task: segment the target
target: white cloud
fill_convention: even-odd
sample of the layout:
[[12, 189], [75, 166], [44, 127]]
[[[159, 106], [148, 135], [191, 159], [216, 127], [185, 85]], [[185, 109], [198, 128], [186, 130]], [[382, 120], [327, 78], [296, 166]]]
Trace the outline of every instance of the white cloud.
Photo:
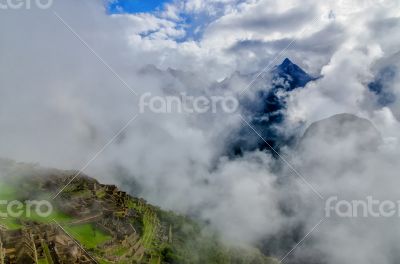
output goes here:
[[[329, 142], [316, 152], [304, 153], [304, 158], [317, 158], [320, 151], [327, 153], [330, 163], [319, 162], [318, 167], [306, 166], [307, 162], [296, 164], [312, 183], [326, 195], [341, 191], [351, 197], [371, 192], [395, 198], [400, 107], [398, 101], [386, 107], [378, 106], [367, 86], [381, 69], [389, 65], [399, 66], [399, 8], [388, 8], [379, 1], [367, 5], [365, 1], [336, 2], [312, 1], [201, 1], [172, 2], [162, 13], [108, 16], [99, 1], [56, 1], [53, 7], [88, 44], [138, 93], [150, 92], [162, 95], [183, 91], [196, 94], [236, 93], [246, 87], [246, 79], [237, 73], [223, 89], [214, 81], [229, 77], [234, 71], [253, 72], [264, 67], [291, 41], [296, 40], [284, 56], [288, 56], [305, 69], [323, 77], [290, 95], [288, 109], [288, 128], [295, 127], [301, 121], [307, 124], [340, 112], [354, 113], [371, 120], [382, 133], [385, 144], [376, 154], [355, 151], [354, 140], [340, 142], [331, 149]], [[318, 217], [311, 208], [318, 208], [315, 195], [305, 186], [298, 184], [290, 170], [282, 172], [272, 158], [264, 153], [249, 153], [237, 160], [220, 159], [222, 148], [228, 132], [243, 124], [237, 115], [157, 115], [148, 113], [139, 116], [132, 126], [89, 167], [88, 172], [107, 181], [120, 181], [109, 174], [121, 167], [141, 185], [146, 199], [163, 206], [209, 219], [213, 226], [232, 239], [254, 240], [300, 222], [310, 229]], [[0, 155], [21, 161], [38, 162], [48, 166], [79, 169], [99, 149], [137, 112], [137, 98], [48, 10], [16, 10], [2, 13], [0, 17], [2, 40], [0, 44]], [[391, 233], [380, 225], [366, 223], [355, 230], [356, 225], [339, 223], [331, 227], [336, 233], [324, 228], [313, 237], [319, 244], [312, 243], [302, 250], [317, 250], [326, 256], [328, 263], [392, 263], [384, 248], [395, 248], [396, 232]], [[184, 24], [184, 14], [198, 19], [200, 38], [182, 39], [192, 29]], [[282, 203], [298, 199], [294, 216], [288, 217], [281, 212]], [[387, 86], [395, 95], [400, 96], [399, 74]], [[363, 176], [347, 167], [343, 157], [350, 162], [359, 163]], [[366, 245], [354, 250], [346, 250], [361, 241]], [[334, 176], [340, 168], [344, 171], [339, 179]], [[147, 65], [156, 65], [161, 71]]]

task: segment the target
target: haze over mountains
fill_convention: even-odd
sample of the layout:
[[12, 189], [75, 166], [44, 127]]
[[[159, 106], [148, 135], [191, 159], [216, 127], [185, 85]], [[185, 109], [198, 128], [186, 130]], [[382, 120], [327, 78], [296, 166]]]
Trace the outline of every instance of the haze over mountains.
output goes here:
[[251, 150], [260, 149], [269, 149], [271, 146], [278, 149], [281, 144], [288, 144], [293, 136], [286, 132], [282, 131], [285, 117], [285, 112], [287, 104], [286, 101], [289, 93], [295, 89], [304, 87], [309, 82], [316, 79], [312, 77], [305, 72], [298, 66], [286, 58], [281, 64], [274, 67], [270, 71], [266, 73], [258, 80], [257, 75], [252, 75], [253, 80], [256, 79], [257, 90], [256, 95], [251, 98], [245, 97], [242, 99], [243, 113], [249, 121], [252, 126], [259, 132], [263, 139], [259, 137], [253, 137], [254, 133], [250, 127], [245, 127], [236, 134], [232, 135], [233, 141], [233, 153], [238, 154]]
[[[308, 127], [305, 123], [299, 122], [293, 130], [288, 130], [286, 116], [292, 95], [306, 85], [315, 82], [319, 82], [319, 78], [312, 77], [286, 58], [282, 64], [277, 66], [258, 80], [252, 88], [256, 90], [255, 96], [242, 99], [242, 113], [270, 145], [282, 150], [281, 155], [292, 157], [294, 166], [309, 181], [317, 184], [311, 186], [324, 186], [316, 192], [324, 194], [335, 193], [339, 190], [346, 197], [360, 197], [366, 190], [359, 192], [341, 186], [349, 181], [356, 181], [361, 189], [367, 187], [360, 183], [362, 177], [367, 177], [372, 183], [379, 174], [374, 175], [375, 169], [371, 171], [371, 164], [388, 164], [382, 160], [391, 150], [382, 140], [382, 135], [370, 121], [350, 114], [341, 114], [312, 124]], [[259, 237], [264, 253], [269, 254], [282, 255], [297, 243], [307, 232], [311, 228], [310, 219], [317, 223], [322, 214], [317, 195], [305, 183], [298, 185], [294, 182], [298, 175], [275, 155], [262, 139], [248, 127], [244, 126], [230, 134], [227, 141], [228, 152], [236, 163], [243, 165], [261, 159], [270, 163], [270, 169], [275, 173], [278, 184], [277, 188], [280, 192], [275, 213], [279, 216], [281, 228], [267, 235]], [[310, 239], [304, 249], [292, 256], [286, 261], [296, 263], [324, 263], [331, 258], [335, 259], [342, 254], [338, 252], [326, 254], [327, 249], [324, 245], [314, 244], [321, 238], [317, 235], [316, 241]], [[256, 75], [242, 75], [238, 73], [221, 83], [221, 87], [229, 87], [231, 82], [237, 82], [244, 79], [248, 81]], [[378, 101], [383, 95], [379, 91], [371, 89], [372, 83], [369, 87]], [[351, 225], [335, 223], [336, 227], [348, 231]], [[245, 213], [244, 205], [236, 210], [245, 215], [252, 214], [252, 212]], [[216, 184], [215, 180], [208, 178], [206, 186]], [[322, 227], [322, 232], [325, 236], [330, 227], [328, 223], [326, 229]], [[263, 191], [270, 194], [275, 192], [270, 189], [264, 187]], [[358, 264], [363, 257], [358, 255], [354, 258]], [[368, 225], [360, 225], [367, 234]], [[387, 83], [382, 86], [382, 90], [389, 89]], [[244, 172], [238, 180], [239, 181], [246, 177]], [[386, 228], [378, 223], [375, 228]], [[264, 156], [259, 150], [270, 154]], [[239, 151], [232, 146], [240, 146]], [[203, 209], [207, 212], [208, 210], [206, 205]], [[212, 218], [209, 222], [216, 224]], [[386, 177], [391, 177], [390, 171]], [[370, 159], [377, 159], [372, 163]], [[376, 79], [381, 79], [378, 74]], [[240, 199], [245, 199], [242, 195]]]
[[[335, 177], [341, 177], [347, 173], [346, 169], [348, 161], [355, 167], [363, 168], [368, 158], [375, 158], [383, 143], [381, 135], [371, 122], [351, 114], [341, 114], [313, 123], [307, 128], [288, 132], [284, 131], [286, 114], [290, 93], [318, 79], [309, 75], [298, 66], [286, 58], [281, 64], [276, 66], [257, 81], [256, 86], [258, 90], [253, 98], [243, 95], [241, 112], [260, 134], [259, 135], [247, 127], [225, 133], [228, 151], [220, 155], [228, 155], [231, 161], [223, 160], [211, 173], [212, 177], [202, 177], [203, 182], [190, 190], [199, 193], [199, 187], [204, 190], [217, 187], [226, 187], [217, 181], [225, 177], [230, 178], [238, 172], [236, 180], [240, 186], [240, 196], [231, 198], [225, 202], [235, 202], [239, 206], [234, 208], [243, 218], [226, 211], [226, 204], [219, 204], [211, 200], [204, 200], [185, 213], [204, 223], [213, 230], [217, 230], [231, 242], [237, 240], [234, 244], [250, 243], [258, 248], [266, 256], [272, 256], [279, 258], [295, 247], [308, 232], [310, 218], [322, 217], [318, 209], [318, 199], [304, 184], [298, 185], [293, 179], [299, 176], [293, 173], [293, 169], [283, 162], [279, 155], [285, 155], [292, 152], [295, 156], [290, 162], [296, 164], [296, 168], [326, 180], [326, 167], [331, 174], [336, 168], [341, 168], [340, 172], [334, 172]], [[323, 264], [328, 256], [318, 243], [318, 238], [311, 238], [304, 247], [285, 259], [287, 263], [308, 263]], [[258, 183], [263, 187], [260, 195], [269, 195], [265, 199], [276, 199], [273, 206], [269, 200], [268, 210], [275, 209], [271, 214], [266, 214], [270, 226], [277, 225], [265, 233], [265, 227], [251, 226], [249, 221], [257, 225], [265, 212], [260, 205], [258, 213], [253, 211], [252, 206], [256, 205], [260, 196], [254, 199], [254, 194], [261, 191], [257, 187], [249, 185], [248, 178], [255, 175], [245, 175], [250, 171], [261, 170], [266, 170], [261, 173]], [[124, 168], [116, 166], [113, 174], [120, 187], [134, 195], [146, 196], [145, 188], [140, 180], [135, 180], [133, 175]], [[143, 75], [164, 75], [168, 78], [177, 78], [183, 83], [196, 77], [191, 73], [169, 69], [165, 72], [149, 65], [141, 71]], [[341, 153], [345, 147], [346, 155], [337, 160], [337, 153]], [[320, 152], [320, 149], [329, 149], [335, 153]], [[256, 75], [249, 75], [241, 78], [251, 79]], [[248, 191], [248, 197], [243, 196], [243, 191]], [[351, 161], [355, 153], [357, 161]], [[229, 214], [221, 216], [221, 210]], [[218, 83], [223, 87], [226, 81]], [[265, 183], [265, 175], [270, 179]], [[380, 92], [374, 90], [379, 97]], [[268, 139], [269, 145], [263, 141]], [[248, 212], [245, 206], [250, 206]], [[120, 144], [125, 143], [122, 138]], [[239, 151], [232, 146], [239, 147]], [[272, 260], [266, 259], [266, 263]], [[172, 93], [177, 91], [166, 91]]]
[[[290, 162], [296, 164], [296, 168], [306, 171], [323, 181], [331, 173], [337, 176], [336, 168], [341, 167], [340, 174], [344, 173], [348, 162], [356, 158], [357, 162], [352, 162], [354, 166], [364, 167], [366, 161], [359, 156], [367, 156], [372, 158], [383, 144], [381, 134], [370, 121], [351, 114], [341, 114], [313, 123], [308, 127], [303, 123], [299, 123], [294, 130], [288, 132], [286, 120], [288, 103], [292, 92], [320, 79], [309, 75], [286, 57], [281, 64], [274, 67], [255, 82], [254, 88], [257, 90], [254, 96], [242, 95], [240, 111], [259, 134], [255, 133], [252, 128], [245, 126], [229, 131], [224, 131], [227, 152], [220, 155], [228, 155], [231, 160], [230, 164], [225, 161], [212, 171], [213, 177], [220, 173], [225, 174], [225, 169], [231, 173], [239, 168], [232, 164], [252, 170], [252, 163], [258, 166], [263, 166], [274, 173], [273, 185], [268, 187], [264, 185], [263, 194], [270, 194], [276, 192], [274, 199], [278, 198], [274, 212], [275, 216], [281, 227], [269, 233], [260, 233], [256, 240], [259, 247], [266, 255], [278, 256], [283, 255], [297, 244], [306, 233], [309, 226], [307, 215], [313, 219], [316, 215], [323, 218], [321, 211], [322, 207], [318, 203], [318, 197], [304, 183], [298, 186], [294, 179], [299, 177], [289, 166], [282, 161], [279, 155], [294, 155]], [[219, 217], [211, 216], [209, 212], [215, 212], [213, 208], [217, 204], [210, 202], [196, 206], [189, 211], [192, 216], [205, 220], [213, 226], [218, 226], [228, 237], [235, 233], [240, 234], [242, 239], [250, 234], [247, 226], [231, 225], [227, 222], [217, 223]], [[308, 247], [287, 259], [287, 263], [324, 263], [324, 255], [319, 248], [315, 248], [314, 240], [310, 239]], [[146, 74], [166, 74], [178, 79], [183, 83], [197, 77], [189, 73], [172, 70], [164, 72], [151, 67], [146, 69]], [[254, 79], [257, 73], [245, 75], [236, 73], [218, 84], [222, 90], [240, 79], [250, 81]], [[221, 186], [217, 179], [210, 177], [204, 177], [200, 188], [213, 188], [217, 186]], [[239, 207], [235, 207], [243, 217], [243, 221], [251, 219], [252, 215], [259, 213], [252, 211], [246, 212], [247, 201]], [[246, 180], [246, 172], [239, 170], [237, 181], [239, 185], [243, 185]], [[316, 202], [315, 208], [309, 207], [311, 203], [302, 199], [309, 199]], [[249, 193], [249, 197], [243, 196], [236, 198], [244, 201], [255, 193]], [[340, 154], [343, 159], [337, 159], [337, 154], [346, 150], [346, 155]], [[123, 182], [132, 184], [128, 178], [124, 178]], [[331, 148], [332, 153], [325, 153], [327, 148]], [[231, 219], [240, 220], [236, 214]], [[234, 232], [234, 228], [243, 228]], [[198, 187], [191, 187], [192, 192]], [[260, 186], [266, 183], [259, 181]], [[281, 152], [277, 156], [275, 151]], [[226, 177], [233, 177], [229, 173]], [[325, 172], [326, 167], [330, 173]], [[217, 210], [223, 210], [220, 206]], [[177, 91], [167, 91], [173, 93]], [[380, 96], [379, 91], [376, 96]], [[269, 220], [274, 219], [269, 216]], [[249, 188], [253, 191], [258, 190]], [[267, 145], [264, 140], [268, 141]]]
[[[266, 253], [284, 257], [305, 235], [310, 234], [284, 261], [294, 263], [397, 264], [400, 256], [398, 218], [358, 219], [324, 218], [325, 201], [331, 197], [351, 201], [372, 196], [376, 199], [398, 201], [400, 138], [400, 76], [397, 72], [400, 68], [400, 10], [398, 0], [369, 1], [361, 0], [350, 1], [196, 0], [171, 1], [156, 10], [142, 13], [109, 13], [103, 1], [60, 0], [53, 3], [51, 9], [1, 10], [0, 47], [0, 156], [18, 161], [39, 163], [44, 166], [62, 169], [81, 169], [106, 184], [112, 183], [163, 208], [191, 216], [205, 223], [231, 243], [255, 245]], [[138, 114], [140, 96], [146, 93], [162, 97], [185, 93], [191, 96], [237, 96], [241, 107], [236, 113], [166, 114], [147, 112]], [[250, 87], [246, 88], [262, 69], [268, 68]], [[272, 145], [279, 155], [269, 149], [268, 144]]]

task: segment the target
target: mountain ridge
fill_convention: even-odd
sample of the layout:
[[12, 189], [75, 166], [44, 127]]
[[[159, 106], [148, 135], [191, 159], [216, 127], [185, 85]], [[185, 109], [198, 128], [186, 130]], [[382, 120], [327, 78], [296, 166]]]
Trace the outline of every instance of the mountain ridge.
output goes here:
[[[256, 135], [252, 129], [247, 127], [241, 128], [230, 136], [228, 142], [228, 155], [233, 156], [240, 155], [244, 152], [258, 149], [269, 151], [274, 155], [277, 154], [269, 148], [272, 147], [279, 152], [279, 146], [290, 144], [293, 140], [293, 135], [288, 135], [282, 132], [280, 126], [284, 123], [285, 119], [286, 101], [288, 94], [294, 90], [302, 88], [310, 82], [318, 79], [308, 74], [297, 65], [292, 62], [289, 58], [285, 58], [281, 64], [274, 67], [271, 71], [266, 74], [272, 78], [260, 78], [259, 82], [264, 80], [264, 85], [256, 92], [254, 97], [245, 97], [240, 100], [243, 107], [243, 115], [251, 126], [261, 135], [262, 139]], [[265, 83], [265, 79], [270, 83]]]
[[[120, 190], [114, 185], [104, 185], [86, 175], [75, 176], [77, 172], [43, 168], [37, 165], [20, 163], [8, 160], [0, 160], [0, 199], [24, 201], [44, 199], [51, 202], [54, 209], [49, 217], [40, 217], [36, 215], [13, 218], [0, 216], [0, 251], [5, 252], [3, 260], [8, 264], [65, 263], [99, 263], [103, 264], [120, 263], [178, 264], [183, 263], [227, 263], [270, 264], [277, 263], [274, 259], [267, 257], [255, 248], [225, 246], [216, 233], [192, 219], [149, 204], [143, 199], [134, 197]], [[72, 178], [73, 180], [55, 200], [51, 199], [57, 191], [64, 187]], [[28, 240], [29, 247], [21, 246]], [[2, 206], [0, 210], [6, 210]]]

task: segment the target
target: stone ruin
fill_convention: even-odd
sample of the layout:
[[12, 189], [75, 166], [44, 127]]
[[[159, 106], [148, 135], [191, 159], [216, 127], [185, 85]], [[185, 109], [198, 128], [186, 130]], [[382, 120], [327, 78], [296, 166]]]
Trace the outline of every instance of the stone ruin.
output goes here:
[[25, 264], [48, 263], [62, 264], [77, 263], [91, 264], [96, 263], [73, 239], [60, 228], [54, 225], [41, 225], [31, 224], [19, 230], [0, 230], [0, 264]]
[[[105, 243], [121, 243], [130, 247], [129, 256], [140, 257], [144, 255], [144, 249], [139, 239], [140, 237], [131, 223], [128, 219], [137, 217], [136, 211], [128, 206], [131, 198], [126, 192], [118, 190], [117, 186], [100, 184], [95, 180], [84, 177], [78, 177], [71, 186], [73, 188], [62, 193], [59, 198], [54, 201], [58, 210], [74, 218], [71, 222], [62, 224], [71, 226], [89, 223], [106, 233], [112, 236], [111, 240]], [[31, 223], [23, 223], [23, 228], [16, 230], [8, 230], [0, 226], [0, 264], [23, 264], [46, 263], [41, 260], [48, 259], [47, 263], [61, 264], [72, 263], [97, 263], [83, 248], [58, 225]], [[32, 182], [39, 185], [41, 190], [48, 191], [56, 189], [69, 180], [63, 177], [46, 177], [46, 179], [40, 178], [33, 178]]]

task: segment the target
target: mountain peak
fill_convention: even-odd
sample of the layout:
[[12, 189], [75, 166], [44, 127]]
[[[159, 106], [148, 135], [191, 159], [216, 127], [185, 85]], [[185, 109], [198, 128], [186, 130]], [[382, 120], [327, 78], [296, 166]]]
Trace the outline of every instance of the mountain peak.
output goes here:
[[292, 90], [298, 87], [303, 87], [310, 81], [314, 79], [309, 75], [301, 68], [297, 65], [292, 62], [289, 58], [285, 58], [281, 65], [276, 66], [275, 70], [274, 71], [277, 78], [283, 78], [289, 82], [290, 86], [287, 90]]
[[294, 65], [294, 64], [289, 58], [285, 58], [281, 65], [279, 66], [283, 66]]
[[280, 70], [286, 73], [291, 74], [293, 72], [300, 72], [306, 74], [299, 66], [292, 62], [289, 58], [285, 58], [283, 62], [278, 66], [276, 67]]

